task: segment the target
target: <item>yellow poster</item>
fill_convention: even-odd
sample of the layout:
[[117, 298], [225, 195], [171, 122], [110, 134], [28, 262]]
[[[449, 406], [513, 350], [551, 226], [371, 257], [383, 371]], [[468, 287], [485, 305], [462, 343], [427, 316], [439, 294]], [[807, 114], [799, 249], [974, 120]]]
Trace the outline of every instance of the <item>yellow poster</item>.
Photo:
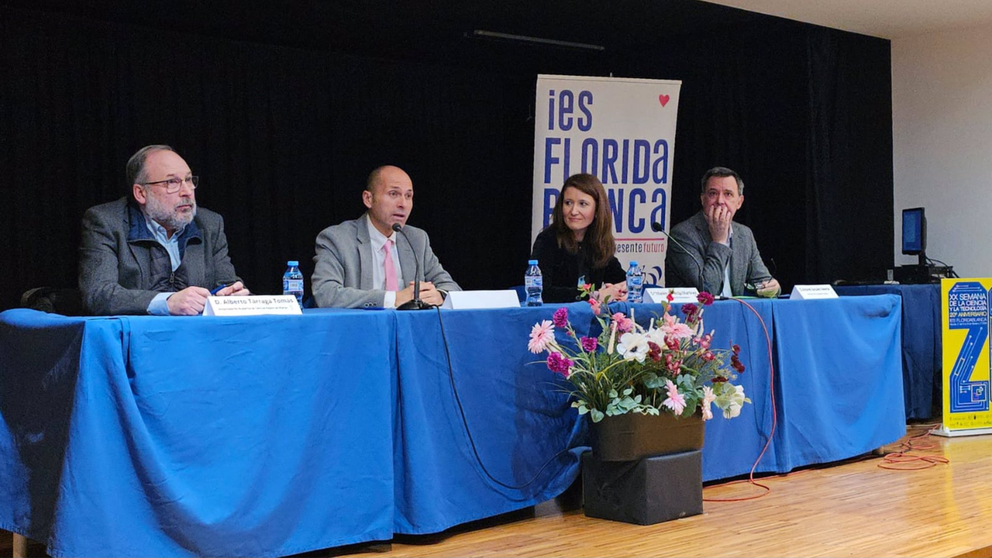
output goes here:
[[943, 425], [941, 433], [947, 435], [984, 434], [992, 425], [989, 394], [990, 380], [990, 348], [989, 339], [990, 317], [990, 292], [992, 288], [992, 278], [978, 279], [942, 279], [941, 284], [943, 358]]

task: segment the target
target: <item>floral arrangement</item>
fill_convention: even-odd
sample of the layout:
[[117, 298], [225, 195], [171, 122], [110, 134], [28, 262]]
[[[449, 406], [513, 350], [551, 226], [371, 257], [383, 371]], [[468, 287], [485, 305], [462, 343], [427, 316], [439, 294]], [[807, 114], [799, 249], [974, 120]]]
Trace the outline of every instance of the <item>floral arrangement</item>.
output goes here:
[[[663, 303], [664, 315], [652, 319], [645, 329], [633, 321], [633, 309], [629, 318], [620, 312], [609, 315], [608, 300], [600, 302], [593, 292], [588, 301], [602, 331], [596, 337], [578, 336], [569, 320], [567, 307], [557, 309], [552, 319], [535, 324], [531, 330], [528, 348], [534, 354], [548, 353], [546, 362], [549, 369], [565, 378], [570, 385], [569, 390], [580, 415], [588, 413], [594, 423], [606, 417], [634, 412], [652, 415], [667, 412], [679, 417], [690, 416], [700, 410], [704, 421], [713, 418], [711, 405], [715, 404], [727, 419], [738, 416], [744, 403], [749, 401], [742, 386], [732, 383], [745, 368], [739, 357], [740, 347], [734, 343], [729, 350], [712, 347], [713, 332], [705, 332], [702, 318], [704, 307], [713, 303], [713, 297], [704, 291], [697, 296], [698, 304], [682, 304], [683, 321], [673, 314], [668, 303]], [[562, 332], [567, 339], [558, 340], [557, 333]]]

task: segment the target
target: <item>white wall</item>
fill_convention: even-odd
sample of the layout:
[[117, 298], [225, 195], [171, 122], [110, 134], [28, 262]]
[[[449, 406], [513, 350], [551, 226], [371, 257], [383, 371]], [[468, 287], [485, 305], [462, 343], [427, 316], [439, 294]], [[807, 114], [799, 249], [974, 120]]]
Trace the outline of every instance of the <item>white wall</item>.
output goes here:
[[892, 40], [893, 152], [896, 265], [916, 263], [918, 257], [901, 255], [901, 211], [905, 208], [925, 206], [928, 225], [928, 257], [949, 263], [961, 277], [992, 277], [992, 43], [992, 25], [978, 28], [940, 32]]

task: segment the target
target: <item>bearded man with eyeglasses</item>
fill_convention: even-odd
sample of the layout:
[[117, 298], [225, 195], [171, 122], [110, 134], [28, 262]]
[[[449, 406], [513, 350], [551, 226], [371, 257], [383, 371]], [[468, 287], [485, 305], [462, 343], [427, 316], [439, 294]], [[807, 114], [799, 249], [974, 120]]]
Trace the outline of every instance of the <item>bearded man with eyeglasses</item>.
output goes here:
[[221, 215], [197, 206], [194, 193], [199, 181], [187, 164], [170, 146], [150, 145], [139, 150], [129, 159], [126, 169], [132, 195], [88, 209], [83, 218], [80, 252], [79, 285], [87, 311], [95, 315], [146, 314], [163, 315], [196, 315], [202, 312], [209, 296], [248, 295], [249, 291], [237, 276], [228, 254], [228, 246]]

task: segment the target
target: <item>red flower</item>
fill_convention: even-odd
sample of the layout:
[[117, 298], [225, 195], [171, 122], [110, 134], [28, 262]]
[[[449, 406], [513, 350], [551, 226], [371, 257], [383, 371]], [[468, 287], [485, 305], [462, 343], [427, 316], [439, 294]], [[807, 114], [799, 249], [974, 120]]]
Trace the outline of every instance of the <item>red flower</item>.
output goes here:
[[697, 305], [691, 304], [684, 304], [681, 309], [683, 314], [685, 314], [687, 321], [694, 321], [697, 315], [698, 309]]
[[661, 347], [657, 344], [652, 341], [648, 341], [649, 352], [647, 353], [647, 357], [656, 362], [659, 362], [661, 359]]
[[697, 294], [697, 300], [705, 306], [711, 305], [714, 301], [714, 297], [708, 292], [704, 291]]
[[731, 367], [735, 369], [738, 373], [742, 373], [745, 371], [745, 367], [736, 354], [731, 356]]

